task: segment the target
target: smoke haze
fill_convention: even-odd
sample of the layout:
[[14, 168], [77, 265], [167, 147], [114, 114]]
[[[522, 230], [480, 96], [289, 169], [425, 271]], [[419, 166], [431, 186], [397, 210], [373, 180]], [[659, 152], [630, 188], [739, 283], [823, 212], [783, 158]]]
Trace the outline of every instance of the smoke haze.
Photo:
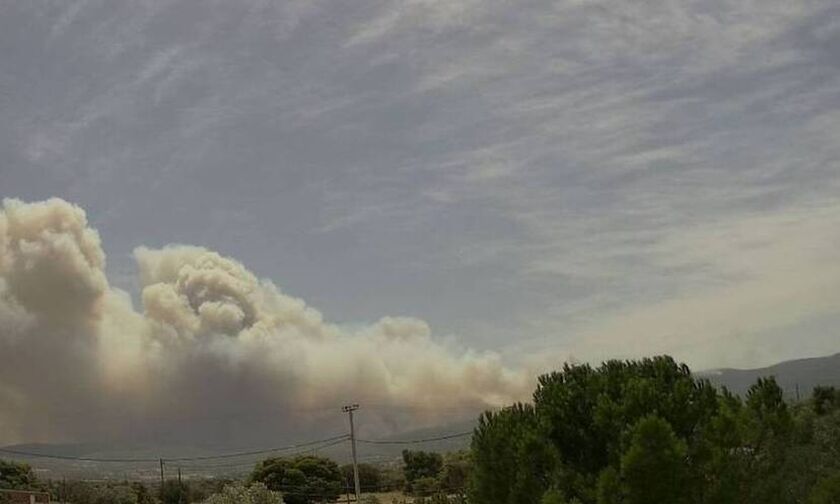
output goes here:
[[432, 423], [445, 412], [471, 412], [525, 398], [533, 386], [528, 372], [507, 369], [495, 354], [460, 351], [433, 339], [428, 324], [415, 318], [385, 317], [370, 325], [349, 329], [326, 321], [320, 312], [264, 279], [258, 279], [240, 263], [205, 248], [178, 245], [157, 249], [140, 247], [134, 251], [139, 271], [141, 308], [135, 307], [129, 294], [109, 285], [99, 233], [88, 225], [84, 209], [59, 199], [33, 203], [5, 199], [0, 214], [0, 425], [0, 443], [73, 441], [95, 439], [212, 441], [239, 444], [330, 429], [341, 424], [340, 406], [350, 400], [371, 405], [365, 412], [368, 428], [392, 430]]

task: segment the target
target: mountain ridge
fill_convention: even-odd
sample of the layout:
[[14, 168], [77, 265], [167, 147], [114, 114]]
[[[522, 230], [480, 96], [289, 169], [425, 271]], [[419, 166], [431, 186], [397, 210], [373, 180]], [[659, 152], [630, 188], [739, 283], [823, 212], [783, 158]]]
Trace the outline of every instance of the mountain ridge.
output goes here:
[[763, 368], [749, 369], [724, 368], [697, 373], [697, 375], [710, 380], [713, 384], [725, 387], [731, 391], [740, 395], [745, 394], [749, 388], [760, 377], [774, 377], [785, 393], [786, 398], [794, 400], [807, 398], [815, 386], [831, 386], [840, 387], [840, 352], [828, 356], [803, 358], [784, 361]]
[[[807, 399], [816, 385], [840, 387], [840, 352], [826, 356], [795, 359], [760, 368], [750, 369], [723, 368], [697, 372], [696, 377], [707, 379], [716, 386], [725, 387], [736, 394], [744, 395], [759, 377], [775, 377], [788, 400]], [[437, 426], [409, 430], [375, 438], [359, 436], [358, 449], [360, 462], [389, 463], [398, 461], [403, 448], [445, 452], [469, 448], [469, 436], [447, 437], [471, 431], [475, 426], [480, 412], [476, 411], [474, 419], [442, 423]], [[80, 443], [25, 443], [5, 446], [0, 449], [46, 455], [87, 458], [135, 458], [152, 459], [182, 456], [203, 457], [218, 455], [230, 450], [215, 450], [208, 447], [165, 444], [154, 445], [131, 443], [84, 442]], [[0, 458], [12, 458], [29, 462], [50, 476], [62, 475], [91, 476], [110, 478], [136, 477], [151, 479], [159, 477], [156, 464], [128, 464], [100, 463], [88, 461], [58, 460], [35, 456], [26, 457], [0, 452]], [[189, 469], [184, 473], [205, 477], [231, 476], [248, 472], [259, 459], [271, 456], [279, 456], [303, 453], [321, 454], [332, 458], [341, 463], [348, 463], [350, 459], [349, 442], [293, 451], [281, 451], [233, 460], [241, 463], [238, 467], [218, 466], [214, 463], [203, 464], [167, 462], [171, 469], [181, 466]], [[440, 437], [445, 439], [415, 443], [411, 441]]]

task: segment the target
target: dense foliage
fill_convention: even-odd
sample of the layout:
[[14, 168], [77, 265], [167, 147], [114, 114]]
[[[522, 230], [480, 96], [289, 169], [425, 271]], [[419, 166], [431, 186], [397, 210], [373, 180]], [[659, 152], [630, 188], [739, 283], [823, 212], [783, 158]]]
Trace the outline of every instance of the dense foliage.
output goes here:
[[421, 495], [427, 495], [432, 493], [436, 490], [437, 478], [443, 467], [443, 458], [441, 454], [432, 452], [404, 450], [402, 454], [404, 469], [406, 489], [409, 493], [415, 493]]
[[32, 469], [29, 465], [10, 461], [0, 460], [0, 489], [29, 489], [33, 488], [36, 482], [36, 478]]
[[308, 504], [312, 502], [335, 501], [344, 490], [344, 478], [341, 471], [336, 463], [328, 458], [313, 456], [300, 456], [292, 458], [269, 458], [259, 463], [251, 475], [250, 481], [262, 483], [271, 490], [280, 492], [286, 504]]
[[441, 496], [460, 496], [464, 494], [469, 476], [471, 465], [469, 452], [463, 451], [448, 453], [444, 455], [432, 452], [403, 450], [403, 471], [405, 479], [404, 492], [414, 496], [418, 502], [423, 502], [421, 498], [426, 497], [437, 498]]
[[830, 388], [817, 388], [811, 401], [791, 406], [784, 401], [781, 389], [772, 378], [758, 380], [743, 399], [693, 376], [687, 367], [666, 356], [638, 361], [610, 361], [596, 368], [586, 365], [566, 365], [562, 370], [541, 377], [531, 405], [517, 404], [503, 410], [483, 414], [473, 437], [470, 494], [471, 502], [500, 504], [561, 503], [603, 504], [668, 502], [672, 504], [840, 502], [840, 394]]
[[189, 484], [176, 480], [166, 480], [160, 493], [163, 504], [184, 504], [193, 502], [192, 492]]
[[[363, 492], [374, 492], [382, 488], [385, 484], [383, 480], [382, 473], [378, 467], [372, 464], [364, 463], [359, 463], [358, 467], [360, 486]], [[344, 480], [344, 488], [349, 489], [353, 489], [355, 484], [354, 479], [353, 464], [347, 464], [340, 467]]]
[[283, 500], [280, 493], [269, 490], [266, 486], [261, 483], [256, 483], [246, 486], [240, 483], [225, 486], [223, 490], [206, 500], [204, 504], [283, 504]]

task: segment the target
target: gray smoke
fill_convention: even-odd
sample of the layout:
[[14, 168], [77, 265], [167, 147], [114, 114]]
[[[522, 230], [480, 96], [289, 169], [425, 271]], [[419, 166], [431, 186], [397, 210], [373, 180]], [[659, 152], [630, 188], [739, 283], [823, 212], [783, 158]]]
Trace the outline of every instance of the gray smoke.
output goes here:
[[365, 414], [368, 426], [381, 430], [425, 425], [439, 421], [443, 412], [472, 412], [527, 397], [532, 384], [529, 373], [507, 369], [493, 353], [457, 352], [432, 339], [427, 323], [413, 318], [386, 317], [367, 327], [349, 330], [325, 321], [323, 315], [299, 299], [289, 296], [268, 280], [258, 279], [241, 264], [202, 247], [172, 246], [157, 250], [140, 247], [134, 252], [139, 270], [142, 308], [134, 308], [130, 294], [110, 286], [105, 273], [105, 257], [98, 233], [89, 227], [83, 209], [58, 199], [35, 203], [5, 200], [0, 211], [0, 411], [0, 442], [100, 440], [104, 439], [221, 441], [236, 444], [333, 428], [343, 421], [337, 408], [350, 399], [370, 405]]

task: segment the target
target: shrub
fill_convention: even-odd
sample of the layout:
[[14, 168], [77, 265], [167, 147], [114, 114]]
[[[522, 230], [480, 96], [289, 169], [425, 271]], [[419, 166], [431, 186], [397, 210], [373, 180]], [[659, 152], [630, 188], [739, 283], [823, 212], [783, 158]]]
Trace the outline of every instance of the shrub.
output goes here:
[[227, 486], [219, 493], [212, 496], [205, 501], [205, 504], [283, 504], [283, 500], [279, 492], [271, 491], [263, 483], [256, 483], [246, 486], [240, 483], [236, 483]]

